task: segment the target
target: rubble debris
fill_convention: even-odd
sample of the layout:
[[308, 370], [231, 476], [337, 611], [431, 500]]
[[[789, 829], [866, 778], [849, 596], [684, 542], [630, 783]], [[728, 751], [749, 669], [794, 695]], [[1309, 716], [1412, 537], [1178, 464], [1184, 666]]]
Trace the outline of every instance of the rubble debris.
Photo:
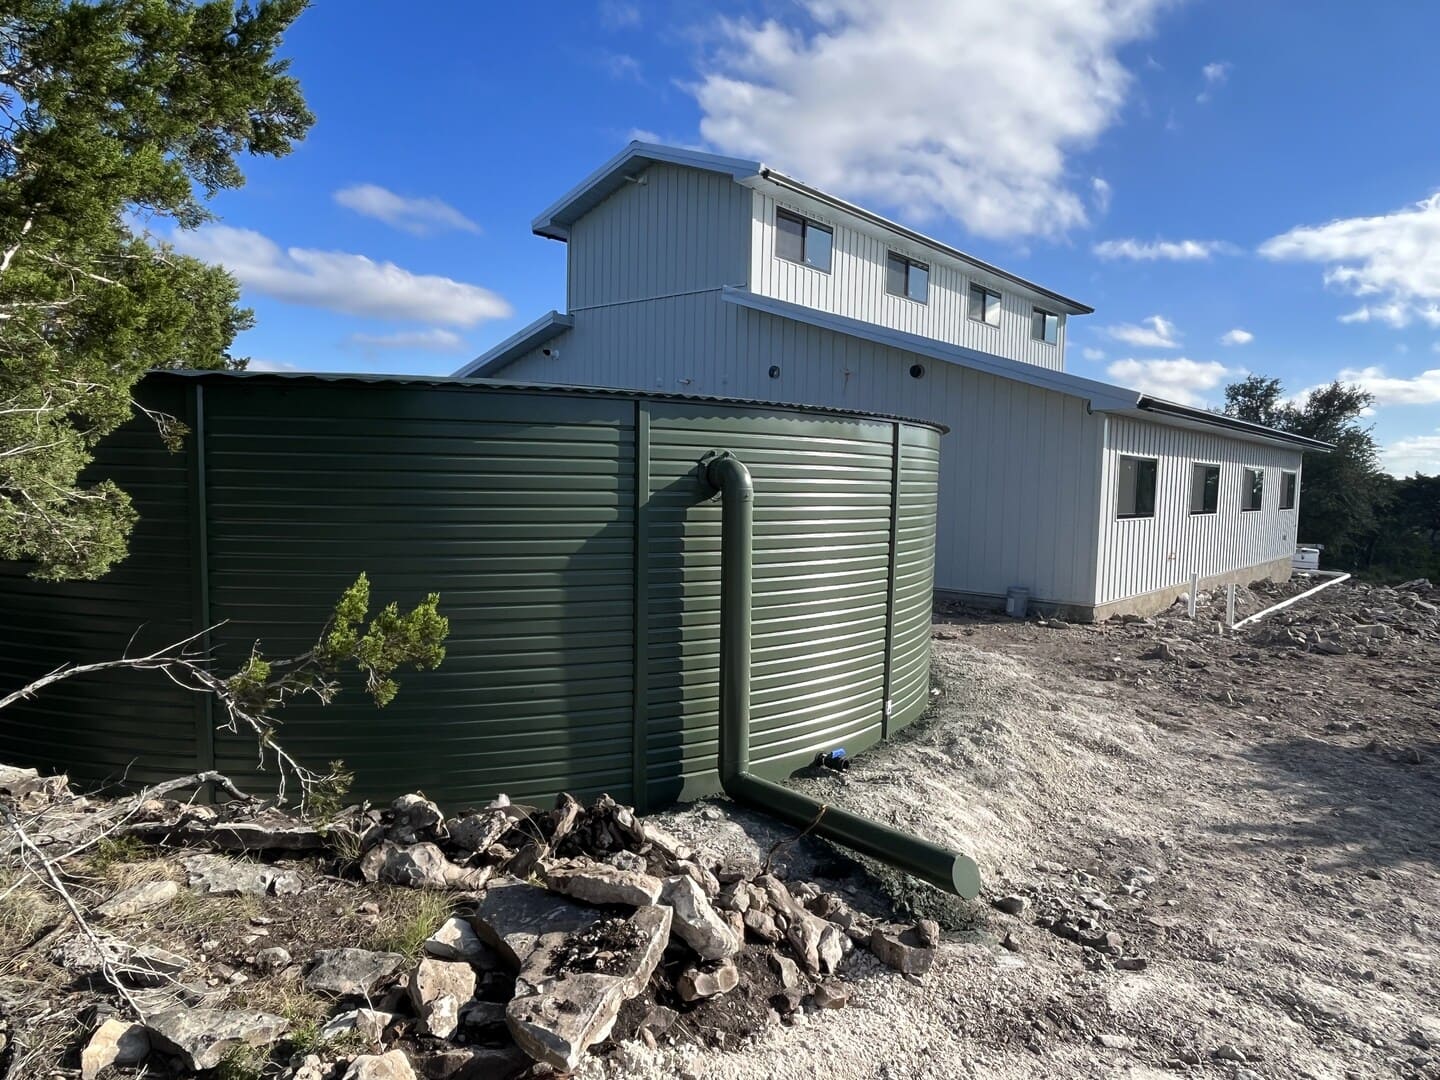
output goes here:
[[473, 997], [476, 985], [475, 973], [468, 963], [425, 958], [421, 960], [410, 976], [408, 991], [411, 1004], [419, 1018], [422, 1031], [442, 1039], [450, 1037], [458, 1027], [461, 1007]]
[[190, 960], [184, 956], [153, 945], [134, 945], [115, 937], [97, 935], [94, 942], [87, 936], [77, 933], [62, 941], [51, 954], [53, 961], [59, 966], [80, 976], [93, 979], [102, 976], [108, 966], [125, 987], [138, 988], [159, 986], [182, 974], [190, 965]]
[[419, 842], [407, 847], [387, 838], [382, 843], [366, 852], [360, 863], [361, 875], [368, 881], [416, 888], [477, 890], [483, 888], [494, 871], [489, 867], [468, 869], [452, 863], [436, 845], [430, 842]]
[[317, 950], [312, 965], [303, 978], [304, 987], [314, 993], [337, 998], [356, 997], [368, 997], [400, 970], [406, 959], [400, 953], [378, 952], [352, 948]]
[[887, 966], [906, 975], [923, 975], [932, 966], [935, 956], [934, 946], [924, 944], [931, 937], [916, 926], [897, 934], [878, 926], [872, 932], [869, 944], [870, 951]]
[[152, 1044], [161, 1049], [177, 1054], [189, 1069], [197, 1071], [215, 1068], [233, 1050], [243, 1047], [263, 1047], [278, 1041], [289, 1028], [289, 1022], [281, 1017], [253, 1010], [227, 1010], [215, 1008], [178, 1008], [147, 1017], [146, 1022]]
[[150, 1052], [150, 1038], [145, 1026], [112, 1017], [104, 1021], [95, 1031], [81, 1053], [81, 1080], [95, 1080], [101, 1072], [113, 1066], [125, 1066], [141, 1063]]
[[472, 925], [482, 940], [498, 951], [505, 962], [518, 971], [533, 952], [542, 936], [552, 934], [566, 934], [585, 929], [601, 917], [598, 911], [549, 893], [544, 889], [516, 879], [499, 879], [491, 883], [485, 892], [472, 919]]
[[280, 971], [289, 966], [292, 960], [291, 955], [287, 949], [277, 946], [259, 949], [254, 958], [254, 963], [257, 968], [264, 972], [270, 973]]
[[545, 870], [546, 885], [552, 891], [593, 904], [621, 904], [637, 907], [655, 904], [659, 900], [663, 885], [661, 880], [647, 874], [582, 860], [571, 860], [568, 864], [553, 865]]
[[712, 964], [687, 969], [676, 981], [676, 992], [683, 1001], [692, 1002], [727, 993], [735, 988], [739, 981], [739, 970], [733, 959], [725, 959]]
[[225, 896], [240, 895], [260, 896], [271, 895], [287, 895], [297, 893], [302, 889], [302, 880], [295, 871], [263, 864], [238, 861], [220, 855], [198, 854], [184, 860], [189, 888], [203, 895]]
[[397, 1049], [378, 1055], [362, 1055], [353, 1059], [344, 1075], [342, 1080], [418, 1080], [407, 1056], [402, 1050]]
[[482, 963], [493, 954], [476, 933], [472, 926], [465, 919], [451, 916], [422, 944], [423, 951], [428, 955], [441, 960], [455, 960], [473, 963]]
[[179, 886], [177, 882], [169, 880], [142, 883], [120, 891], [96, 908], [91, 917], [97, 921], [112, 921], [125, 919], [171, 902], [179, 895]]
[[691, 876], [676, 876], [665, 879], [662, 900], [674, 910], [674, 931], [704, 960], [719, 960], [733, 956], [739, 952], [742, 942], [734, 931], [709, 902], [704, 890]]
[[818, 1009], [837, 1009], [842, 1008], [849, 1003], [849, 988], [843, 983], [836, 979], [828, 979], [819, 983], [812, 992], [811, 999]]

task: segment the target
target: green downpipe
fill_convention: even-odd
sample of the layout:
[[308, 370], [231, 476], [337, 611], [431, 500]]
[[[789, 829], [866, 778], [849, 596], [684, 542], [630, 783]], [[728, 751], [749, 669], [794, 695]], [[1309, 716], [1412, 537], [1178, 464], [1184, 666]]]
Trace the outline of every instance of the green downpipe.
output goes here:
[[749, 773], [753, 557], [753, 483], [747, 466], [724, 450], [701, 459], [706, 482], [720, 493], [722, 511], [719, 776], [725, 793], [738, 802], [843, 845], [963, 898], [972, 899], [982, 890], [978, 866], [969, 857], [828, 804], [823, 803]]

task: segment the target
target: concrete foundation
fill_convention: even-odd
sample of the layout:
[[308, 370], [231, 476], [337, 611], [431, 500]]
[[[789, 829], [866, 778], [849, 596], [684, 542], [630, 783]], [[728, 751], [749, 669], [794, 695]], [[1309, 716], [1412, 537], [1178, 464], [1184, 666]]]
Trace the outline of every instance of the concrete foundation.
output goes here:
[[[1089, 605], [1031, 597], [1028, 610], [1074, 622], [1096, 622], [1120, 615], [1132, 614], [1144, 616], [1168, 609], [1191, 587], [1188, 580], [1151, 592], [1096, 605]], [[1278, 583], [1288, 581], [1292, 572], [1291, 557], [1286, 556], [1270, 562], [1200, 579], [1199, 588], [1203, 591], [1212, 591], [1230, 584], [1249, 585], [1266, 579]], [[942, 590], [936, 590], [936, 600], [958, 602], [988, 610], [1004, 611], [1005, 596]]]

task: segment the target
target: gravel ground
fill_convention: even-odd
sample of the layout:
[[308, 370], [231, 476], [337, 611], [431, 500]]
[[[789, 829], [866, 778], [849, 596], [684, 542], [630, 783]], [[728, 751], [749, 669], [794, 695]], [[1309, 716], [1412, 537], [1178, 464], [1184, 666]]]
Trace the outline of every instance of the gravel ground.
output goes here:
[[[769, 1026], [738, 1052], [630, 1044], [587, 1064], [583, 1077], [940, 1077], [1039, 1078], [1198, 1076], [1345, 1078], [1440, 1075], [1440, 641], [1406, 636], [1403, 648], [1330, 656], [1221, 637], [1160, 622], [1053, 628], [954, 612], [936, 626], [937, 706], [905, 734], [859, 758], [848, 772], [798, 779], [814, 794], [969, 851], [989, 883], [983, 902], [1014, 894], [1028, 903], [1017, 918], [981, 904], [949, 903], [883, 873], [870, 875], [809, 838], [776, 855], [786, 872], [844, 892], [871, 914], [936, 914], [948, 930], [935, 967], [920, 981], [877, 970], [858, 952], [850, 1008], [809, 1014], [798, 1027]], [[766, 850], [785, 833], [722, 800], [668, 814], [670, 829], [709, 846]], [[1109, 956], [1081, 947], [1047, 928], [1053, 916], [1085, 914], [1121, 943]], [[1338, 587], [1324, 594], [1329, 611], [1365, 601], [1364, 591]], [[1178, 648], [1156, 657], [1156, 643], [1175, 637]]]

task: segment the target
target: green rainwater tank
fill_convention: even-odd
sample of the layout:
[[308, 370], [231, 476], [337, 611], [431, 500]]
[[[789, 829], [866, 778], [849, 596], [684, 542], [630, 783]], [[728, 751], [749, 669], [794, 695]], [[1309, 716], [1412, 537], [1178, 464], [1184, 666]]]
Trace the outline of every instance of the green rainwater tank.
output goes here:
[[[416, 789], [453, 806], [506, 793], [523, 800], [604, 792], [645, 809], [716, 790], [720, 508], [696, 468], [708, 450], [730, 450], [753, 472], [755, 493], [752, 767], [776, 779], [837, 746], [854, 754], [914, 720], [927, 706], [940, 428], [904, 419], [761, 403], [606, 390], [422, 378], [167, 372], [145, 379], [141, 400], [181, 419], [192, 430], [183, 452], [169, 453], [149, 425], [135, 421], [102, 444], [95, 469], [130, 492], [141, 515], [128, 558], [101, 581], [59, 584], [30, 581], [23, 566], [0, 564], [0, 692], [59, 666], [152, 649], [219, 623], [210, 644], [223, 670], [234, 669], [257, 639], [268, 656], [289, 655], [310, 645], [342, 589], [366, 571], [375, 601], [409, 605], [436, 590], [452, 631], [438, 671], [404, 674], [398, 699], [382, 710], [353, 688], [329, 707], [301, 704], [284, 709], [279, 739], [300, 761], [319, 766], [337, 758], [356, 774], [356, 795], [381, 798]], [[248, 737], [219, 730], [207, 698], [178, 689], [157, 672], [78, 676], [6, 711], [0, 726], [0, 761], [66, 770], [81, 782], [146, 782], [213, 766], [260, 793], [273, 786]]]

